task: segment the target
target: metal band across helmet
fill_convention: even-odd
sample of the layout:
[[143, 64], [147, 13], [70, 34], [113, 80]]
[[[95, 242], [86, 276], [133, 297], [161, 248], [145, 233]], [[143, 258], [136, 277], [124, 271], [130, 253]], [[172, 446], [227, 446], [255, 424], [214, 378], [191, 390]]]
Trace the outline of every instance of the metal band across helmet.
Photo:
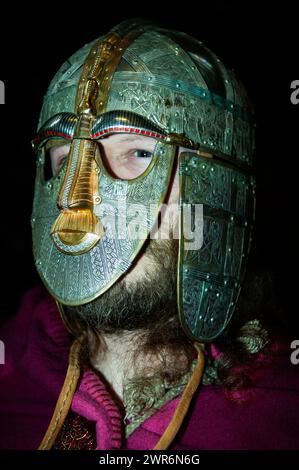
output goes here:
[[[254, 214], [254, 178], [252, 174], [254, 135], [251, 107], [240, 83], [204, 45], [185, 34], [166, 30], [147, 24], [128, 22], [74, 54], [55, 76], [45, 97], [37, 135], [32, 142], [37, 153], [37, 172], [32, 220], [34, 257], [38, 271], [50, 293], [63, 305], [80, 305], [91, 301], [104, 293], [129, 269], [151, 230], [167, 193], [179, 145], [190, 148], [190, 152], [181, 153], [179, 162], [180, 184], [180, 206], [203, 204], [203, 246], [198, 250], [186, 250], [184, 241], [182, 214], [178, 269], [178, 308], [182, 326], [189, 337], [201, 341], [210, 341], [222, 333], [233, 313], [244, 275]], [[149, 136], [157, 140], [152, 161], [144, 173], [131, 180], [122, 180], [107, 174], [97, 141], [113, 133], [125, 133]], [[156, 212], [146, 219], [144, 240], [111, 236], [111, 214], [117, 224], [122, 216], [120, 208], [131, 204], [145, 205], [150, 214], [150, 207], [156, 206]], [[43, 175], [45, 162], [44, 143], [53, 140], [63, 139], [71, 144], [67, 163], [57, 176], [46, 182]]]

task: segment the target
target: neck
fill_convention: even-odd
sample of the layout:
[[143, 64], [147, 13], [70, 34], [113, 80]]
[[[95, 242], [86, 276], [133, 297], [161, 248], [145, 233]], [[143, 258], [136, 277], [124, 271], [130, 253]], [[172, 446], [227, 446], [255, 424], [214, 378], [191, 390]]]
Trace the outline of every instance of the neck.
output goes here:
[[164, 346], [160, 349], [158, 354], [155, 352], [142, 352], [142, 348], [145, 343], [146, 333], [143, 329], [134, 331], [124, 331], [111, 334], [101, 333], [98, 340], [93, 333], [89, 332], [88, 337], [90, 356], [90, 361], [95, 370], [100, 373], [120, 400], [123, 400], [123, 391], [125, 383], [134, 377], [149, 377], [166, 370], [171, 370], [175, 368], [185, 372], [187, 368], [187, 361], [184, 354], [180, 355], [180, 359], [178, 361], [178, 354], [174, 355]]
[[140, 335], [139, 333], [128, 331], [124, 331], [120, 333], [106, 334], [101, 333], [100, 337], [100, 341], [97, 341], [94, 335], [89, 334], [88, 336], [90, 355], [90, 361], [92, 365], [104, 378], [119, 398], [122, 399], [123, 395], [123, 386], [125, 381], [132, 377], [133, 371], [132, 364], [135, 348], [133, 347], [134, 343]]

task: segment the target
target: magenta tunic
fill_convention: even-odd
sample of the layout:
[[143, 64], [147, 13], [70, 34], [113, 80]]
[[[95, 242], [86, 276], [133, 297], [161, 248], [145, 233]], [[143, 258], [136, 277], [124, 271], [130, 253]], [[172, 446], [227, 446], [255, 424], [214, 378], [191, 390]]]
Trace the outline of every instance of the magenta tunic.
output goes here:
[[[5, 344], [5, 364], [0, 366], [0, 449], [37, 449], [48, 427], [66, 373], [70, 343], [69, 335], [65, 329], [53, 300], [47, 295], [42, 287], [36, 287], [25, 294], [18, 314], [3, 327], [0, 333], [0, 338]], [[286, 353], [262, 370], [255, 386], [251, 391], [251, 398], [243, 404], [238, 404], [228, 400], [221, 387], [216, 385], [200, 386], [192, 402], [190, 409], [176, 438], [170, 448], [175, 450], [258, 449], [299, 449], [299, 366], [292, 365], [290, 361], [290, 351]], [[120, 413], [99, 377], [90, 370], [85, 370], [72, 401], [72, 411], [91, 421], [95, 422], [97, 449], [152, 449], [163, 433], [171, 419], [180, 397], [170, 401], [138, 427], [126, 441], [122, 438], [122, 423]]]

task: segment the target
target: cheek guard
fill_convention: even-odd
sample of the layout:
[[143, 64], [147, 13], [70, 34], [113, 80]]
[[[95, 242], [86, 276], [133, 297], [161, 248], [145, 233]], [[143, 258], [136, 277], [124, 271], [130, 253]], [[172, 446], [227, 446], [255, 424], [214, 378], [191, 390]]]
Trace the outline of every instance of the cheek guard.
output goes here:
[[[186, 250], [186, 241], [183, 235], [180, 239], [178, 281], [178, 300], [180, 320], [186, 334], [196, 340], [200, 338], [206, 341], [211, 341], [222, 333], [232, 316], [241, 288], [241, 284], [245, 274], [246, 263], [251, 241], [251, 237], [254, 215], [254, 205], [255, 181], [253, 177], [242, 171], [213, 158], [206, 158], [190, 153], [183, 153], [180, 159], [180, 183], [181, 207], [187, 204], [193, 206], [197, 204], [203, 204], [203, 243], [199, 250]], [[181, 215], [181, 235], [184, 231], [183, 219]]]

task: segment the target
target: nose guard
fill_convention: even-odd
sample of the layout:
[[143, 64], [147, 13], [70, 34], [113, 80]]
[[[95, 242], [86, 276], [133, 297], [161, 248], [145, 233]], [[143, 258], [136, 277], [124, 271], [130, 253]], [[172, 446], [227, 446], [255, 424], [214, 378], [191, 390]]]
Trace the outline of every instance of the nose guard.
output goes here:
[[96, 142], [90, 140], [90, 135], [92, 119], [90, 115], [82, 114], [78, 121], [74, 137], [71, 144], [65, 175], [58, 197], [58, 207], [61, 211], [53, 225], [50, 232], [51, 236], [56, 247], [65, 254], [77, 255], [87, 252], [98, 243], [104, 234], [104, 229], [100, 221], [94, 213], [93, 209], [95, 205], [100, 203], [100, 198], [98, 190], [98, 176], [99, 170], [96, 160], [96, 154], [99, 150]]

